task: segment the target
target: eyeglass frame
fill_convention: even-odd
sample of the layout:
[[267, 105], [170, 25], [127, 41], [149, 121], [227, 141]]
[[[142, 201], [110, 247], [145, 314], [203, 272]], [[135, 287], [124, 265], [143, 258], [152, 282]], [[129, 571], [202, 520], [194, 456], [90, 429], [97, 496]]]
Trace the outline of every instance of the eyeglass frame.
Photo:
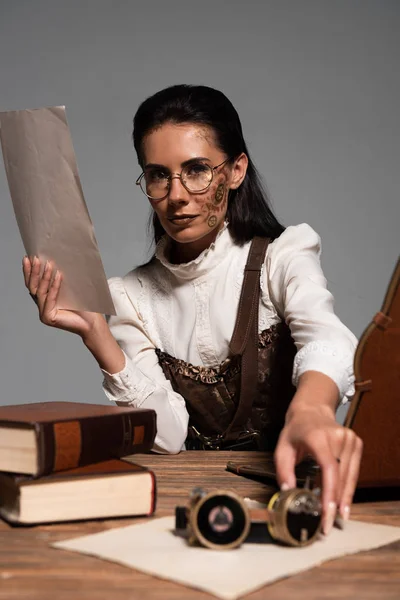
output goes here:
[[215, 170], [222, 166], [231, 160], [231, 157], [229, 157], [217, 166], [211, 167], [208, 165], [211, 169], [212, 175], [211, 179], [208, 185], [200, 190], [196, 191], [193, 191], [187, 188], [182, 178], [182, 173], [185, 168], [184, 166], [180, 173], [172, 173], [167, 176], [167, 191], [165, 195], [161, 197], [156, 198], [148, 195], [143, 189], [141, 185], [141, 181], [145, 175], [145, 171], [143, 171], [136, 181], [136, 185], [139, 185], [141, 190], [148, 199], [157, 201], [165, 199], [168, 195], [170, 191], [170, 187], [172, 179], [180, 179], [181, 184], [189, 193], [194, 194], [200, 194], [208, 190], [210, 187], [214, 178], [214, 174]]

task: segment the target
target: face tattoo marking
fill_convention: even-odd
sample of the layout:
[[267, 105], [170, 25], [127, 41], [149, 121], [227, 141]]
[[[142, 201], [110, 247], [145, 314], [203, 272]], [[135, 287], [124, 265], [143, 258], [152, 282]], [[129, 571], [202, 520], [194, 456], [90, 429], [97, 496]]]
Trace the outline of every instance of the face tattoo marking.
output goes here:
[[222, 182], [221, 184], [219, 184], [216, 190], [215, 196], [214, 200], [216, 205], [220, 204], [224, 197], [225, 186]]
[[208, 225], [211, 229], [212, 228], [216, 225], [217, 221], [217, 217], [215, 215], [211, 215], [208, 220]]
[[205, 206], [209, 213], [213, 213], [218, 214], [222, 212], [224, 208], [224, 205], [222, 205], [216, 206], [210, 203], [206, 203]]

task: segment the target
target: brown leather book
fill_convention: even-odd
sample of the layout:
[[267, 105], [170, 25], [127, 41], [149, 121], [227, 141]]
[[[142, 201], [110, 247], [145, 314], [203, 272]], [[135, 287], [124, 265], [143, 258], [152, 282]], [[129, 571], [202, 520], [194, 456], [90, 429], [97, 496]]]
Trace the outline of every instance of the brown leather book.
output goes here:
[[69, 402], [45, 402], [40, 403], [0, 406], [0, 471], [29, 474], [37, 477], [54, 472], [70, 469], [110, 459], [148, 451], [152, 448], [156, 432], [156, 414], [154, 410], [140, 409]]
[[151, 515], [155, 511], [156, 491], [154, 472], [136, 464], [114, 459], [45, 476], [38, 479], [33, 477], [6, 473], [0, 473], [0, 516], [12, 524], [26, 524], [49, 523], [74, 520]]
[[358, 488], [387, 487], [400, 486], [400, 258], [390, 281], [381, 311], [377, 313], [361, 337], [356, 351], [354, 365], [356, 391], [344, 424], [353, 429], [363, 440], [364, 446], [358, 484]]

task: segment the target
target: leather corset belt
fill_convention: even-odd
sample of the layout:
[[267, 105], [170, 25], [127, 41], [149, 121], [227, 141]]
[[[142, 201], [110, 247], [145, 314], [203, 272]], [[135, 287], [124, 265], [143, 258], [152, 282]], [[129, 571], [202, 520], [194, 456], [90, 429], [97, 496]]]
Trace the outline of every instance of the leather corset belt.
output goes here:
[[283, 425], [286, 412], [295, 390], [291, 382], [295, 346], [288, 327], [283, 321], [258, 334], [258, 312], [260, 289], [260, 274], [269, 240], [256, 237], [252, 242], [246, 266], [236, 322], [230, 346], [230, 354], [224, 362], [214, 367], [195, 366], [157, 349], [158, 359], [165, 375], [170, 381], [173, 389], [185, 399], [189, 417], [189, 428], [186, 449], [251, 449], [270, 450], [274, 448]]

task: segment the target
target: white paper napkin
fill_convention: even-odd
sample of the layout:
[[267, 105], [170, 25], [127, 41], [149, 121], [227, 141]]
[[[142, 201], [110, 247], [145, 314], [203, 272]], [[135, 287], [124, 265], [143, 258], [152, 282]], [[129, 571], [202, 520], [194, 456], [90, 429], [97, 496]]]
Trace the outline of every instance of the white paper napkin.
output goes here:
[[198, 547], [189, 547], [185, 540], [173, 534], [174, 517], [164, 517], [139, 524], [51, 544], [55, 548], [80, 552], [122, 564], [162, 578], [167, 579], [208, 592], [220, 598], [234, 600], [266, 584], [308, 569], [330, 559], [382, 546], [400, 539], [400, 527], [388, 526], [351, 521], [347, 522], [344, 530], [333, 529], [329, 536], [318, 541], [307, 547], [299, 548], [284, 547], [273, 544], [244, 544], [238, 549], [226, 551], [216, 551]]

